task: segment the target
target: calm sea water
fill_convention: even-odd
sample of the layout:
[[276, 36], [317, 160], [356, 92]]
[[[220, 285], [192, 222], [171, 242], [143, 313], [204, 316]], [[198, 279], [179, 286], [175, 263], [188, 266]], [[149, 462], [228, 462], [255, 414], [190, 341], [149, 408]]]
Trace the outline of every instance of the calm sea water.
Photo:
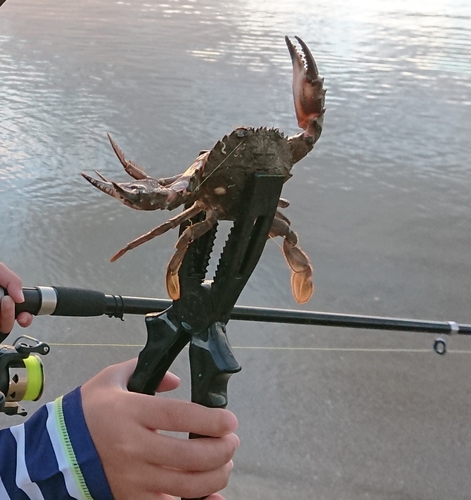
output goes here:
[[[307, 308], [316, 310], [471, 322], [470, 292], [471, 262], [471, 140], [471, 4], [464, 0], [327, 1], [243, 0], [233, 3], [213, 0], [111, 1], [8, 0], [0, 10], [0, 259], [18, 271], [26, 284], [88, 287], [110, 293], [165, 297], [164, 271], [177, 237], [170, 232], [111, 264], [108, 258], [127, 242], [164, 221], [170, 214], [134, 212], [86, 184], [79, 172], [96, 170], [117, 181], [127, 178], [106, 139], [108, 131], [128, 155], [156, 178], [182, 172], [199, 152], [240, 124], [277, 126], [287, 133], [297, 132], [291, 93], [291, 64], [283, 35], [300, 35], [311, 48], [328, 90], [324, 131], [314, 151], [296, 167], [282, 194], [293, 202], [286, 212], [315, 268], [316, 293]], [[293, 365], [305, 374], [313, 370], [312, 361], [288, 355], [275, 361], [266, 354], [252, 354], [248, 347], [279, 346], [287, 349], [311, 346], [429, 348], [429, 337], [320, 329], [249, 325], [233, 327], [232, 342], [240, 347], [245, 371], [234, 385], [234, 402], [244, 398], [244, 384], [253, 376], [264, 396], [274, 403], [273, 411], [291, 397], [282, 374], [293, 373]], [[259, 443], [244, 453], [243, 482], [234, 482], [233, 495], [242, 493], [248, 484], [253, 498], [264, 498], [271, 485], [279, 493], [284, 473], [297, 478], [300, 499], [308, 499], [314, 483], [321, 498], [399, 498], [407, 496], [379, 496], [388, 483], [388, 472], [374, 471], [385, 480], [375, 496], [373, 485], [343, 494], [342, 483], [350, 484], [337, 467], [343, 456], [333, 453], [323, 463], [334, 464], [331, 478], [310, 452], [276, 451]], [[134, 317], [123, 323], [106, 320], [75, 320], [37, 319], [31, 333], [56, 343], [95, 342], [143, 344], [142, 320]], [[105, 364], [137, 354], [139, 347], [105, 349], [57, 346], [49, 362], [53, 374], [46, 396], [66, 391]], [[289, 274], [278, 246], [270, 242], [240, 301], [244, 304], [296, 308], [289, 286]], [[420, 485], [425, 498], [463, 498], [469, 494], [469, 483], [457, 483], [441, 495], [429, 474]], [[252, 403], [238, 403], [242, 421], [268, 420], [256, 412], [257, 394]], [[346, 373], [336, 390], [354, 394]], [[305, 437], [310, 428], [300, 420], [292, 434]], [[413, 475], [402, 485], [409, 496], [415, 492]], [[241, 429], [245, 432], [267, 438], [262, 431]], [[358, 360], [350, 361], [353, 373], [358, 373]], [[61, 375], [73, 360], [74, 370]], [[287, 412], [282, 424], [291, 429]], [[397, 472], [404, 454], [397, 453]], [[267, 455], [275, 462], [263, 468]], [[277, 431], [266, 431], [276, 441]]]

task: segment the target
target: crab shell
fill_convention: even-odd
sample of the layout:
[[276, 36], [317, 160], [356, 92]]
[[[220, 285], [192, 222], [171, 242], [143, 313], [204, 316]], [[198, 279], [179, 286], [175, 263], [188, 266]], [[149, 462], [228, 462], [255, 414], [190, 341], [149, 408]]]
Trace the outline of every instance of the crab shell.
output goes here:
[[[314, 139], [300, 134], [291, 138], [287, 138], [278, 129], [261, 127], [262, 128], [239, 127], [230, 134], [217, 142], [211, 150], [207, 152], [197, 172], [196, 188], [192, 192], [187, 201], [199, 200], [206, 208], [216, 211], [220, 220], [233, 220], [237, 217], [244, 202], [244, 196], [243, 189], [249, 178], [255, 173], [262, 173], [270, 175], [282, 175], [286, 182], [291, 176], [291, 170], [295, 161], [300, 154], [298, 150], [302, 149], [302, 157], [314, 146]], [[180, 179], [186, 177], [184, 173]]]

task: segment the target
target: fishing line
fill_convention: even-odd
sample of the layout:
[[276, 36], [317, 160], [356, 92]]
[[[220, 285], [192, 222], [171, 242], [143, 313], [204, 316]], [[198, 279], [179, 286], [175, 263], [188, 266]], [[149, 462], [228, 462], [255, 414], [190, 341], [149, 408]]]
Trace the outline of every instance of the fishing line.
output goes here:
[[[236, 146], [233, 149], [214, 169], [211, 173], [206, 176], [198, 186], [197, 189], [200, 189], [201, 185], [209, 179], [209, 177], [215, 173], [217, 169], [219, 169], [222, 165], [232, 154], [243, 145], [245, 141], [243, 140]], [[225, 148], [225, 144], [223, 143], [224, 144], [224, 148]]]
[[[232, 346], [233, 349], [242, 350], [255, 350], [278, 351], [284, 351], [339, 352], [346, 352], [385, 353], [431, 353], [430, 349], [413, 349], [391, 348], [352, 348], [330, 347], [289, 347], [267, 346]], [[58, 347], [111, 347], [134, 348], [142, 348], [144, 344], [121, 344], [115, 343], [111, 344], [107, 343], [56, 343], [48, 342], [48, 345]], [[471, 350], [447, 350], [447, 353], [464, 354], [471, 354]]]

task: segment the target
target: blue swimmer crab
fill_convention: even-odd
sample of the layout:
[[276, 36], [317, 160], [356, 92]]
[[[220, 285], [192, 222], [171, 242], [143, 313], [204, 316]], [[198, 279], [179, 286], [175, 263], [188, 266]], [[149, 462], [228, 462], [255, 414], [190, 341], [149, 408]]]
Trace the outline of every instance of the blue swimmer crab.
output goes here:
[[[151, 177], [139, 166], [126, 158], [112, 138], [108, 135], [112, 147], [125, 170], [135, 180], [127, 183], [117, 183], [109, 180], [97, 172], [98, 180], [82, 172], [83, 177], [98, 189], [120, 201], [125, 205], [138, 210], [174, 209], [183, 205], [193, 204], [179, 214], [129, 243], [110, 259], [114, 262], [128, 251], [178, 226], [201, 212], [205, 212], [205, 219], [189, 226], [184, 230], [176, 244], [176, 252], [167, 266], [166, 283], [168, 294], [174, 301], [180, 297], [178, 272], [187, 248], [192, 241], [204, 234], [219, 220], [234, 220], [244, 202], [243, 191], [247, 178], [256, 172], [283, 175], [286, 181], [290, 178], [292, 166], [307, 155], [321, 135], [324, 115], [325, 91], [314, 59], [308, 47], [299, 37], [295, 37], [300, 47], [299, 52], [286, 35], [285, 40], [292, 60], [293, 70], [293, 96], [298, 125], [303, 131], [287, 138], [277, 128], [265, 128], [239, 127], [218, 141], [211, 150], [201, 152], [186, 171], [172, 177], [156, 179]], [[292, 271], [291, 286], [294, 298], [299, 303], [306, 303], [313, 294], [312, 267], [309, 258], [299, 247], [297, 235], [290, 227], [290, 221], [277, 209], [270, 233], [271, 237], [280, 236], [284, 238], [282, 250], [288, 264]], [[277, 208], [286, 208], [290, 203], [281, 198]]]

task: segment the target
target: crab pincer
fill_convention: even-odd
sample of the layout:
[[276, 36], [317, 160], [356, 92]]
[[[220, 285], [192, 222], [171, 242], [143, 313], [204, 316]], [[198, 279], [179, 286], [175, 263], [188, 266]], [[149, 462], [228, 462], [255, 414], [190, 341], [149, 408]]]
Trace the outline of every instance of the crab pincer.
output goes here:
[[317, 141], [322, 131], [326, 90], [323, 87], [324, 79], [319, 77], [318, 69], [315, 61], [308, 47], [301, 38], [294, 36], [301, 46], [301, 52], [300, 54], [287, 35], [285, 40], [291, 56], [293, 67], [293, 95], [296, 114], [299, 126], [304, 130], [305, 134], [311, 136]]

